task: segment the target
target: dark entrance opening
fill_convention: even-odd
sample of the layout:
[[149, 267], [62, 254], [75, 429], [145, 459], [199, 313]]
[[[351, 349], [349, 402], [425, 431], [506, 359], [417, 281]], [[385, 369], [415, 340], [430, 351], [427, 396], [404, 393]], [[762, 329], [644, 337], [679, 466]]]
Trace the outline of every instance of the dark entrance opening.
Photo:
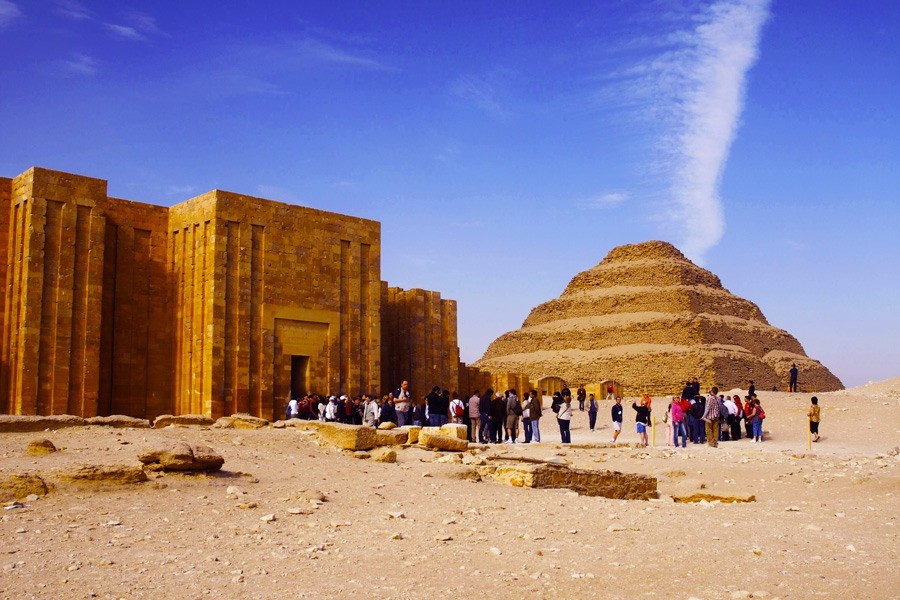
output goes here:
[[293, 355], [291, 358], [291, 398], [297, 398], [301, 397], [308, 392], [308, 378], [309, 356], [303, 356]]

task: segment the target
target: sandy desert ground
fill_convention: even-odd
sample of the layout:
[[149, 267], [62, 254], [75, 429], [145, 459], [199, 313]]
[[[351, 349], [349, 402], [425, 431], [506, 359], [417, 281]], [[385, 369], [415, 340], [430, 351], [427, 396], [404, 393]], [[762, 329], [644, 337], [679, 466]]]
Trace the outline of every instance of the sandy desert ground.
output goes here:
[[[194, 427], [125, 430], [94, 426], [35, 433], [0, 433], [0, 474], [53, 471], [88, 464], [135, 464], [139, 452], [168, 439], [207, 444], [225, 456], [224, 470], [214, 475], [161, 475], [148, 482], [94, 490], [61, 486], [49, 494], [0, 515], [0, 597], [5, 598], [668, 598], [895, 598], [900, 584], [897, 521], [900, 514], [900, 378], [839, 392], [818, 394], [822, 407], [822, 441], [807, 451], [805, 420], [809, 394], [760, 393], [767, 414], [765, 443], [725, 442], [718, 447], [666, 448], [661, 427], [654, 448], [637, 448], [631, 408], [626, 411], [626, 430], [615, 448], [596, 447], [610, 439], [609, 402], [602, 403], [599, 431], [588, 432], [586, 413], [575, 412], [572, 447], [560, 446], [552, 412], [543, 418], [544, 443], [471, 449], [473, 458], [504, 453], [540, 458], [561, 457], [575, 466], [657, 475], [660, 499], [629, 501], [580, 496], [571, 491], [520, 488], [466, 478], [472, 467], [452, 462], [434, 462], [443, 455], [413, 447], [398, 449], [397, 464], [377, 463], [317, 444], [314, 434], [295, 429], [232, 430]], [[751, 503], [673, 503], [670, 496], [702, 490], [716, 495], [756, 495]], [[61, 450], [43, 458], [25, 455], [28, 442], [47, 437]]]

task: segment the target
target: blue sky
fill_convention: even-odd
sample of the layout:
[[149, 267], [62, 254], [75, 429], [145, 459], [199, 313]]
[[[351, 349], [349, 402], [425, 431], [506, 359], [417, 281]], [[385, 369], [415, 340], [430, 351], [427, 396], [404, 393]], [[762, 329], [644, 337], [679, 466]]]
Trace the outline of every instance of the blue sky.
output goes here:
[[896, 238], [900, 217], [900, 130], [897, 107], [900, 96], [900, 3], [892, 1], [768, 0], [536, 2], [98, 2], [0, 0], [0, 174], [13, 177], [33, 164], [108, 179], [110, 195], [168, 205], [217, 187], [382, 221], [382, 276], [394, 285], [434, 289], [459, 302], [459, 331], [462, 359], [473, 362], [497, 335], [519, 326], [532, 307], [559, 294], [573, 274], [597, 263], [617, 244], [666, 239], [720, 276], [728, 289], [759, 304], [771, 323], [796, 335], [810, 356], [821, 360], [849, 386], [899, 375], [900, 244]]

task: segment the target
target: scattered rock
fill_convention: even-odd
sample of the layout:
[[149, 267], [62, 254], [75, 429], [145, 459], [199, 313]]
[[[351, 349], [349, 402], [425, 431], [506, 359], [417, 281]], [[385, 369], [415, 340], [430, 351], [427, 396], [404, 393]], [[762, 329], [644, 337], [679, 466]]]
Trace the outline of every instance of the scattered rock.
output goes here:
[[397, 459], [397, 454], [395, 450], [384, 447], [377, 447], [371, 453], [372, 459], [377, 462], [390, 463], [395, 463]]
[[792, 512], [796, 512], [800, 511], [800, 508], [797, 506], [789, 506], [785, 508], [785, 511]]
[[259, 521], [265, 522], [267, 523], [276, 521], [276, 518], [274, 514], [268, 514], [261, 517]]
[[367, 459], [371, 457], [371, 455], [369, 452], [361, 451], [356, 451], [352, 454], [354, 458], [361, 459]]
[[616, 532], [625, 531], [626, 529], [625, 527], [620, 524], [617, 523], [613, 523], [607, 527], [607, 532]]
[[224, 458], [209, 447], [197, 445], [192, 447], [185, 442], [174, 442], [176, 443], [151, 450], [141, 455], [137, 458], [150, 468], [166, 471], [183, 471], [206, 472], [219, 470], [224, 463]]
[[172, 425], [187, 426], [191, 425], [210, 426], [214, 424], [213, 419], [204, 415], [189, 414], [176, 416], [170, 415], [159, 415], [153, 422], [153, 428], [158, 429]]
[[408, 433], [408, 438], [407, 443], [412, 444], [418, 443], [419, 435], [422, 428], [421, 426], [406, 426], [401, 429], [405, 429]]
[[28, 455], [35, 456], [44, 456], [56, 452], [57, 449], [50, 439], [38, 439], [29, 442], [26, 452]]
[[388, 421], [381, 423], [378, 426], [378, 430], [391, 430], [397, 427], [395, 423]]

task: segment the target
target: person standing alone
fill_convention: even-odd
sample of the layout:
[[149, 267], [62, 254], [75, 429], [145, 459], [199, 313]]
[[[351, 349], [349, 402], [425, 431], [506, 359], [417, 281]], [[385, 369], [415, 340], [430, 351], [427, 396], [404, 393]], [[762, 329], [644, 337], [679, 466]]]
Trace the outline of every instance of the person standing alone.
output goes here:
[[820, 412], [820, 408], [818, 404], [818, 400], [815, 396], [811, 398], [811, 405], [808, 413], [810, 433], [814, 436], [812, 442], [818, 442], [820, 438], [819, 434]]
[[617, 438], [622, 431], [623, 417], [622, 397], [616, 397], [615, 402], [612, 406], [611, 411], [611, 421], [614, 429], [613, 436], [611, 443], [616, 443]]
[[797, 385], [799, 371], [796, 364], [792, 364], [792, 366], [789, 372], [789, 392], [798, 392], [798, 383]]
[[590, 394], [588, 398], [588, 407], [589, 427], [590, 431], [595, 431], [596, 424], [598, 411], [598, 404], [595, 398], [594, 394]]

